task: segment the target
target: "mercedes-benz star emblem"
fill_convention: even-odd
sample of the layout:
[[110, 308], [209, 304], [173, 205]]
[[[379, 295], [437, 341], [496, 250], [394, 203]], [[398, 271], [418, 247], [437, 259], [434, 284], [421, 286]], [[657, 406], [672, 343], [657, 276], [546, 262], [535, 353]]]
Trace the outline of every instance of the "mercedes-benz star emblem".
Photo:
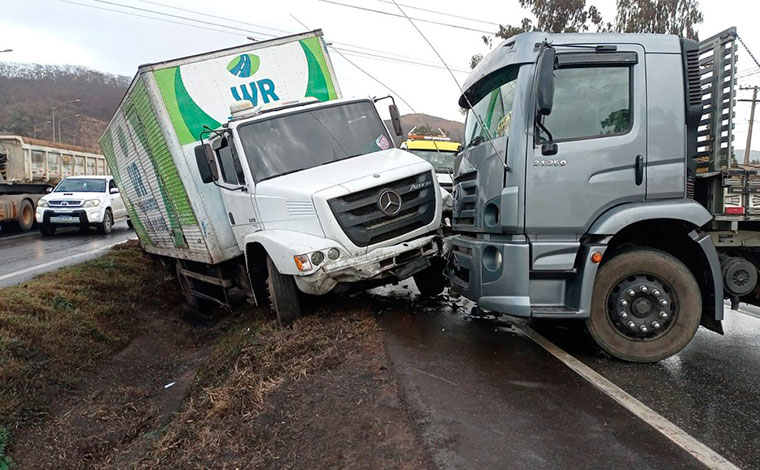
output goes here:
[[386, 189], [380, 193], [378, 200], [378, 207], [383, 213], [389, 216], [395, 216], [400, 212], [402, 199], [398, 193], [390, 189]]

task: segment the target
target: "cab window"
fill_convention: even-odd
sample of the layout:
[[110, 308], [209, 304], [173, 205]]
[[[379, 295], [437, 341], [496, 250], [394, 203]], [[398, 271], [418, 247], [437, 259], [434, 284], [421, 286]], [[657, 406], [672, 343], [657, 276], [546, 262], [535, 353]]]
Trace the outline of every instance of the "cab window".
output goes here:
[[631, 104], [632, 93], [631, 82], [632, 70], [630, 66], [605, 66], [597, 67], [560, 68], [555, 71], [555, 91], [553, 108], [550, 115], [545, 117], [544, 125], [553, 135], [554, 141], [573, 140], [623, 134], [630, 130], [632, 121]]

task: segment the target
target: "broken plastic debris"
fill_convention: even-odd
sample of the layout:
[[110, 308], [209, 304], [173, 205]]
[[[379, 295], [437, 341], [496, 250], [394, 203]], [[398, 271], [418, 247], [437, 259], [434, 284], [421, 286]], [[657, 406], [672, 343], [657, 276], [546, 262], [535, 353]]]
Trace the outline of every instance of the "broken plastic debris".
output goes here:
[[165, 385], [164, 386], [165, 389], [167, 389], [175, 385], [177, 383], [175, 382], [171, 382]]

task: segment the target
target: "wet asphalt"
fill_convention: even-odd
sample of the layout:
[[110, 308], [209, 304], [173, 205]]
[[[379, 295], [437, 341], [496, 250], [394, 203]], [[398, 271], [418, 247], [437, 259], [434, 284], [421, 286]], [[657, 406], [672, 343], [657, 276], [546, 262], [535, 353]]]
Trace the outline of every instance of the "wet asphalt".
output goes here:
[[21, 233], [6, 232], [0, 235], [0, 287], [17, 284], [45, 272], [51, 271], [70, 264], [79, 263], [103, 253], [103, 251], [93, 251], [100, 248], [132, 238], [136, 239], [135, 233], [127, 227], [126, 222], [120, 222], [114, 225], [112, 233], [108, 235], [100, 235], [92, 228], [86, 233], [80, 233], [77, 228], [69, 228], [58, 230], [54, 236], [44, 238], [36, 231]]
[[[418, 298], [412, 282], [397, 287], [377, 289], [365, 294], [375, 306], [386, 337], [387, 350], [425, 444], [438, 468], [624, 468], [647, 469], [705, 468], [699, 461], [586, 381], [512, 326], [522, 324], [505, 316], [495, 321], [468, 317], [470, 303], [464, 299], [425, 301]], [[730, 310], [724, 323], [725, 337], [701, 328], [694, 340], [684, 351], [658, 364], [626, 364], [603, 353], [587, 338], [581, 323], [528, 322], [534, 329], [740, 468], [760, 468], [760, 308], [756, 317]]]

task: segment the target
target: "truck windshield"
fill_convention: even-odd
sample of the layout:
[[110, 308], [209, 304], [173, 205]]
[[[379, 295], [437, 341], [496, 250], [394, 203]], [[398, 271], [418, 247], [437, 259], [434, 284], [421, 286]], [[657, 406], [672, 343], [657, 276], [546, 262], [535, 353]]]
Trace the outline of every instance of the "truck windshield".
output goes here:
[[449, 173], [453, 171], [453, 167], [456, 154], [455, 152], [428, 150], [409, 149], [407, 151], [431, 163], [437, 173]]
[[367, 101], [344, 104], [305, 111], [241, 125], [237, 130], [255, 181], [261, 181], [282, 175], [373, 152], [391, 148], [393, 144], [373, 104]]
[[65, 179], [59, 183], [53, 192], [105, 192], [105, 187], [106, 181], [103, 179], [74, 178], [70, 179]]
[[475, 145], [488, 141], [489, 137], [495, 139], [499, 137], [509, 136], [512, 113], [512, 107], [515, 95], [517, 77], [520, 66], [514, 66], [506, 69], [500, 76], [498, 81], [487, 80], [482, 86], [489, 87], [486, 94], [468, 110], [465, 124], [464, 147]]

